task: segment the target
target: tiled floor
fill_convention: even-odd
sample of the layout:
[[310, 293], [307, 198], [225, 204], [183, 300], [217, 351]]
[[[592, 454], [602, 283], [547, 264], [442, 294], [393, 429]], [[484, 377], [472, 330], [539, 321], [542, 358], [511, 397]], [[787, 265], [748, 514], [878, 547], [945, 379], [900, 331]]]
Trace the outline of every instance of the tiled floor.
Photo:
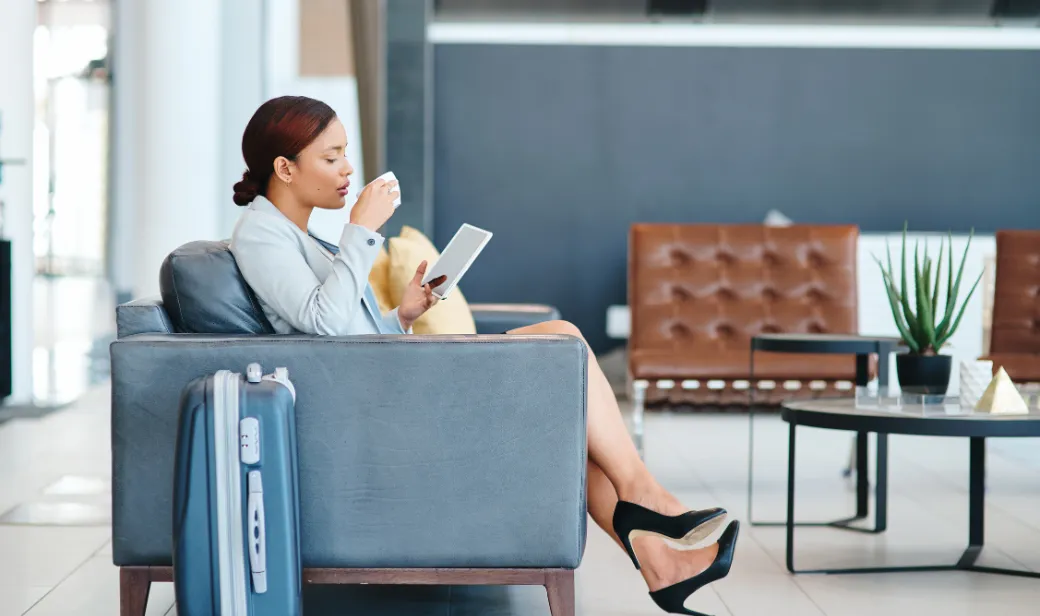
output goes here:
[[[695, 596], [689, 607], [724, 616], [962, 615], [994, 612], [1006, 616], [1036, 614], [1040, 599], [1040, 580], [962, 573], [929, 573], [858, 576], [790, 576], [783, 568], [784, 530], [744, 527], [732, 575]], [[895, 437], [891, 439], [890, 531], [877, 537], [824, 529], [798, 529], [800, 565], [945, 562], [957, 557], [966, 539], [967, 443], [959, 440]], [[108, 526], [73, 527], [0, 525], [0, 616], [105, 615], [118, 614], [118, 574], [111, 562]], [[71, 408], [36, 419], [18, 419], [0, 425], [0, 514], [21, 503], [97, 502], [107, 500], [109, 464], [107, 387], [93, 389]], [[647, 461], [653, 471], [690, 506], [724, 505], [739, 519], [745, 512], [747, 421], [743, 416], [653, 415], [647, 418]], [[990, 442], [986, 562], [1040, 571], [1040, 442], [1026, 440]], [[406, 597], [391, 597], [389, 589], [377, 587], [322, 587], [308, 589], [308, 614], [549, 614], [545, 597], [540, 588], [428, 588]], [[594, 525], [578, 578], [578, 601], [581, 614], [615, 616], [659, 613], [624, 554]], [[805, 429], [799, 450], [799, 517], [838, 517], [852, 505], [852, 491], [839, 472], [850, 443], [848, 435]], [[783, 509], [786, 428], [773, 417], [756, 422], [756, 516], [781, 516]], [[149, 616], [175, 613], [172, 584], [156, 584], [151, 596]]]

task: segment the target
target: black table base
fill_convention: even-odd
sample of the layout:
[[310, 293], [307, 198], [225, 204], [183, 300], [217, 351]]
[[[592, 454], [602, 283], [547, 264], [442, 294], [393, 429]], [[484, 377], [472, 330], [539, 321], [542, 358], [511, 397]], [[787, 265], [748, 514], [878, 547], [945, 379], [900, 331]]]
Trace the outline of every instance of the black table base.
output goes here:
[[[810, 335], [803, 337], [761, 335], [753, 337], [750, 349], [748, 491], [748, 521], [752, 526], [771, 527], [784, 527], [787, 522], [755, 520], [753, 515], [754, 475], [755, 355], [756, 351], [765, 351], [787, 353], [819, 353], [856, 355], [856, 387], [866, 386], [870, 380], [869, 369], [870, 354], [878, 356], [878, 375], [879, 389], [887, 388], [889, 384], [889, 355], [898, 347], [893, 339], [850, 336], [815, 337]], [[877, 434], [876, 451], [877, 468], [875, 488], [875, 511], [873, 528], [853, 525], [868, 518], [870, 505], [869, 456], [869, 432], [857, 432], [855, 444], [855, 466], [857, 501], [855, 515], [838, 520], [796, 522], [797, 526], [816, 527], [831, 527], [856, 532], [875, 534], [885, 532], [887, 525], [887, 434]], [[846, 469], [844, 475], [850, 475], [852, 469]]]
[[[796, 526], [819, 525], [866, 532], [879, 532], [872, 529], [864, 529], [848, 526], [848, 521], [840, 521], [822, 524], [795, 523], [795, 468], [797, 423], [791, 422], [789, 426], [789, 440], [787, 502], [787, 520], [782, 525], [786, 527], [786, 566], [789, 572], [796, 574], [858, 574], [949, 571], [965, 571], [1035, 578], [1040, 578], [1040, 573], [1026, 571], [980, 566], [975, 564], [984, 547], [985, 471], [986, 455], [985, 438], [975, 437], [970, 438], [969, 509], [968, 546], [958, 561], [954, 564], [938, 565], [875, 567], [821, 569], [796, 569], [794, 559], [795, 548], [794, 543]], [[883, 449], [887, 453], [887, 434], [878, 433], [878, 486], [887, 480], [887, 455], [881, 456]], [[884, 503], [878, 502], [877, 510], [882, 512]], [[865, 469], [861, 464], [857, 469]]]
[[[860, 431], [856, 436], [856, 456], [857, 496], [856, 515], [832, 521], [811, 521], [795, 522], [794, 526], [811, 527], [831, 527], [847, 531], [871, 534], [882, 534], [887, 528], [887, 434], [877, 434], [876, 455], [877, 460], [874, 523], [872, 528], [855, 524], [869, 518], [870, 483], [867, 474], [868, 465], [869, 433]], [[752, 489], [752, 482], [749, 481], [748, 495], [749, 511], [749, 523], [754, 526], [765, 527], [787, 527], [788, 521], [756, 521], [751, 517]], [[788, 499], [793, 497], [789, 487]]]

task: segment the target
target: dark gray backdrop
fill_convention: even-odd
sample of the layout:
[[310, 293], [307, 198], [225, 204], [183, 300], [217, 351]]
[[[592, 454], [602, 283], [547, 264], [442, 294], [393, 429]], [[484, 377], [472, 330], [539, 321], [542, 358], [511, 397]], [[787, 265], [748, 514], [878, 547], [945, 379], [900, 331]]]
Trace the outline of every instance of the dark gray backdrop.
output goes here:
[[606, 305], [625, 303], [627, 230], [636, 221], [713, 222], [760, 222], [773, 207], [799, 222], [859, 224], [863, 231], [894, 231], [907, 219], [912, 229], [992, 232], [996, 228], [1037, 227], [1040, 215], [1040, 51], [1002, 51], [522, 46], [441, 44], [434, 48], [434, 240], [442, 248], [463, 221], [492, 230], [496, 235], [466, 277], [464, 291], [475, 301], [533, 301], [553, 303], [582, 328], [597, 351], [612, 346], [604, 333]]

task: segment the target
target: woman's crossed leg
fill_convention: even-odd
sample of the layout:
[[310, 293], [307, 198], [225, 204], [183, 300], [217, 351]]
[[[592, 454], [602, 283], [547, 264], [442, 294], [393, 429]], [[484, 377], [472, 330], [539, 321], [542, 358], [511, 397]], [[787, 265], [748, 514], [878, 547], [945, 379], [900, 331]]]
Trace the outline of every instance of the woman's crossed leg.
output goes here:
[[[588, 373], [588, 405], [587, 436], [589, 460], [587, 474], [587, 497], [589, 513], [595, 522], [623, 548], [622, 544], [613, 527], [614, 512], [619, 500], [633, 503], [667, 516], [677, 516], [690, 510], [657, 482], [641, 459], [625, 424], [612, 389], [595, 356], [589, 348]], [[641, 571], [651, 592], [691, 577], [705, 570], [713, 561], [718, 551], [718, 543], [699, 549], [681, 551], [672, 549], [661, 539], [651, 536], [642, 536], [633, 540], [633, 548], [639, 560]], [[508, 334], [563, 334], [585, 339], [577, 327], [567, 321], [549, 321], [512, 330]]]

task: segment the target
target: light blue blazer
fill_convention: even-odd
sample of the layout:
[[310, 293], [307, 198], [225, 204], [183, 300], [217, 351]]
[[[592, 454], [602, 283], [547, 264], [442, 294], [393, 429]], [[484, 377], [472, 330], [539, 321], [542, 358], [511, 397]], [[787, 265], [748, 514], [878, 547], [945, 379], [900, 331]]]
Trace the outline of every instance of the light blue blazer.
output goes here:
[[290, 221], [266, 198], [258, 196], [242, 214], [232, 234], [230, 249], [245, 280], [255, 293], [265, 314], [277, 333], [302, 333], [324, 335], [393, 334], [412, 333], [403, 329], [395, 309], [383, 315], [367, 279], [384, 240], [383, 236], [358, 225], [346, 224], [338, 241], [339, 252], [335, 255]]

